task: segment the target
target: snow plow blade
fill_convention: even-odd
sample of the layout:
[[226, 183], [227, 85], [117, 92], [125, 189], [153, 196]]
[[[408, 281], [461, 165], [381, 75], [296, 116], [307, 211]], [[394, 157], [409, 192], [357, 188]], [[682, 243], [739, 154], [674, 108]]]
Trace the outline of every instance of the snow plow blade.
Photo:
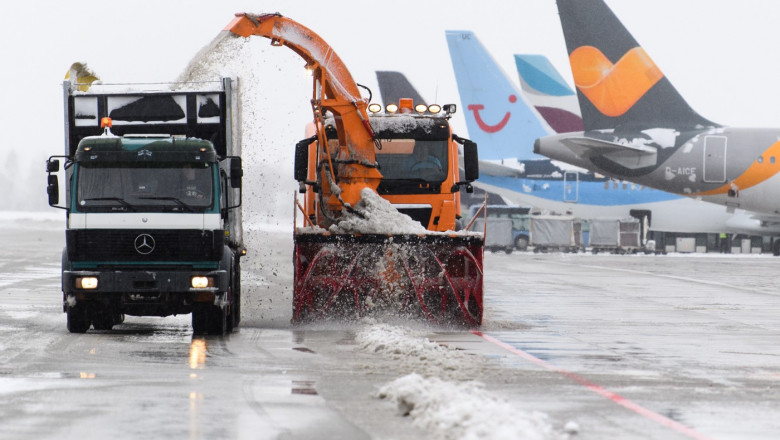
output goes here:
[[465, 235], [413, 235], [298, 233], [295, 237], [294, 261], [295, 265], [295, 278], [292, 319], [294, 323], [332, 319], [356, 319], [367, 316], [395, 316], [427, 319], [437, 324], [475, 327], [481, 325], [483, 305], [483, 236]]

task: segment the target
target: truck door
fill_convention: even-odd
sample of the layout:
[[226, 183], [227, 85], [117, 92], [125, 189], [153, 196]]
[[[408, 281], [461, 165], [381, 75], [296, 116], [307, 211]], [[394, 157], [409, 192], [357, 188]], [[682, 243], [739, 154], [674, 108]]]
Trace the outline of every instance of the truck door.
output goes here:
[[571, 202], [573, 203], [578, 202], [578, 185], [579, 181], [578, 176], [578, 172], [574, 171], [565, 171], [564, 174], [563, 198], [564, 202]]
[[726, 158], [727, 138], [724, 136], [706, 136], [704, 143], [704, 165], [703, 178], [704, 182], [721, 183], [726, 181]]

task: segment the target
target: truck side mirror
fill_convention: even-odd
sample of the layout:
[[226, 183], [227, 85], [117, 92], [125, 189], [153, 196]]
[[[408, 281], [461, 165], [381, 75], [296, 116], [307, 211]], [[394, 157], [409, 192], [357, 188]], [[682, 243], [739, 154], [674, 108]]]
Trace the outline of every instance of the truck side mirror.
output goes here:
[[298, 182], [305, 182], [308, 176], [308, 162], [309, 146], [314, 139], [312, 138], [307, 138], [296, 143], [294, 161], [294, 179]]
[[242, 184], [243, 171], [242, 166], [242, 162], [240, 157], [232, 157], [230, 163], [230, 183], [231, 187], [236, 189], [241, 188]]
[[59, 172], [59, 160], [53, 160], [51, 159], [47, 161], [46, 171], [49, 173]]
[[49, 175], [48, 178], [47, 190], [48, 198], [48, 202], [50, 206], [56, 206], [59, 202], [59, 194], [58, 175]]
[[477, 144], [470, 140], [464, 140], [463, 144], [464, 160], [464, 167], [465, 181], [470, 182], [477, 180], [479, 177], [479, 164]]

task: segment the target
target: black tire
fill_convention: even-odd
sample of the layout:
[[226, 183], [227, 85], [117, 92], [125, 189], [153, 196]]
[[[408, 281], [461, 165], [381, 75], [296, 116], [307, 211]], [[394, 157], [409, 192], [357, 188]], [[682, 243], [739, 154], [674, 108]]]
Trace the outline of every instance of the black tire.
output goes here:
[[115, 317], [109, 312], [106, 311], [94, 313], [94, 315], [92, 318], [92, 325], [95, 330], [107, 331], [112, 329], [115, 322]]
[[776, 256], [780, 256], [780, 239], [775, 239], [774, 243], [773, 244], [773, 255]]
[[514, 250], [513, 247], [506, 247], [504, 250], [505, 253], [507, 254], [511, 254], [513, 251]]
[[228, 330], [228, 312], [227, 308], [221, 308], [214, 305], [204, 304], [199, 304], [192, 310], [192, 323], [193, 333], [199, 335], [224, 335]]
[[230, 301], [230, 315], [228, 319], [230, 326], [230, 331], [236, 328], [241, 321], [241, 266], [237, 257], [231, 267], [230, 284], [230, 292], [231, 296]]
[[193, 308], [192, 315], [192, 322], [193, 334], [204, 335], [208, 333], [208, 321], [209, 315], [207, 312], [207, 306], [203, 305], [197, 305]]
[[526, 251], [528, 247], [529, 241], [528, 237], [521, 235], [516, 238], [515, 242], [515, 246], [518, 251]]
[[241, 287], [240, 278], [241, 274], [240, 269], [240, 264], [238, 260], [235, 261], [233, 276], [231, 277], [232, 283], [232, 312], [233, 328], [238, 327], [241, 319]]
[[207, 311], [208, 315], [208, 333], [211, 335], [224, 335], [228, 330], [228, 310], [229, 309], [215, 306], [210, 306]]
[[77, 305], [67, 307], [67, 329], [72, 333], [85, 333], [90, 327], [91, 323], [87, 313], [86, 307], [82, 304], [75, 304]]

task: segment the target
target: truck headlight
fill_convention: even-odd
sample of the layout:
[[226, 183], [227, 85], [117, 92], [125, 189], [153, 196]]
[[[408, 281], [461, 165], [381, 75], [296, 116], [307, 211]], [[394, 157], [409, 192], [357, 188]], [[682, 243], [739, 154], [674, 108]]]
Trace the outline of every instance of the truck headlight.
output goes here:
[[214, 282], [212, 277], [200, 276], [193, 276], [191, 279], [191, 284], [192, 288], [204, 288], [213, 287]]
[[79, 289], [96, 289], [98, 285], [98, 278], [93, 276], [87, 277], [77, 277], [75, 280], [75, 287]]

